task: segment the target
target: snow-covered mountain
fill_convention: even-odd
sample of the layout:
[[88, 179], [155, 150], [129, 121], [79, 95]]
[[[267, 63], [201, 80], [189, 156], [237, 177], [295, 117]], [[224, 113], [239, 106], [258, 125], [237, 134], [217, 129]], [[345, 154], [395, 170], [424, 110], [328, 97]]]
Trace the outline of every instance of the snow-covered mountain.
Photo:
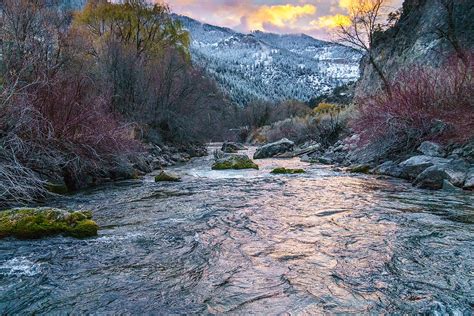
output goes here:
[[257, 31], [249, 34], [240, 33], [230, 29], [202, 23], [188, 17], [175, 15], [175, 18], [181, 21], [185, 29], [189, 31], [192, 39], [191, 50], [193, 61], [197, 64], [206, 68], [209, 73], [230, 96], [236, 102], [243, 105], [255, 99], [274, 101], [293, 99], [305, 101], [332, 90], [337, 86], [356, 81], [359, 76], [359, 63], [361, 56], [360, 52], [348, 47], [315, 39], [304, 34], [296, 35], [281, 35]]

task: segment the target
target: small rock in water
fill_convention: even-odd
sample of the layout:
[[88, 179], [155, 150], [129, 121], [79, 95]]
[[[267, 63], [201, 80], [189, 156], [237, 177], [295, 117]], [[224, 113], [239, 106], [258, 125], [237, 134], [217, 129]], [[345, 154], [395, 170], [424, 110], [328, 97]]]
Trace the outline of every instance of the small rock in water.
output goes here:
[[370, 172], [371, 166], [369, 165], [364, 164], [360, 165], [356, 165], [349, 168], [349, 171], [352, 173], [361, 173], [366, 174]]
[[461, 189], [455, 186], [450, 182], [447, 180], [443, 180], [442, 190], [443, 189], [445, 191], [453, 191], [451, 192], [461, 191]]
[[169, 173], [162, 171], [159, 175], [155, 176], [155, 182], [177, 182], [181, 181], [181, 178], [179, 176]]
[[271, 171], [272, 174], [300, 174], [305, 173], [305, 170], [301, 169], [289, 169], [282, 167], [278, 167], [280, 168], [276, 168]]

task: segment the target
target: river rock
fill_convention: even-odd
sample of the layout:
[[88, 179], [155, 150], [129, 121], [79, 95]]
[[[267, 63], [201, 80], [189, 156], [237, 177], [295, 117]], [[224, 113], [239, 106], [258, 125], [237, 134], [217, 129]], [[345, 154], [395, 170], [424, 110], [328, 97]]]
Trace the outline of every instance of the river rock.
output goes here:
[[418, 155], [420, 156], [415, 156], [408, 159], [399, 164], [401, 171], [400, 177], [410, 180], [414, 179], [421, 173], [426, 169], [434, 165], [444, 164], [449, 162], [449, 160], [442, 158], [438, 157], [434, 157], [423, 155]]
[[441, 189], [445, 180], [449, 181], [453, 185], [458, 187], [462, 187], [466, 178], [468, 170], [468, 166], [462, 159], [457, 161], [453, 161], [449, 163], [443, 164], [434, 165], [429, 167], [419, 174], [415, 180], [414, 184], [421, 188], [434, 189]]
[[11, 237], [22, 239], [35, 239], [55, 235], [63, 235], [78, 238], [85, 238], [97, 235], [98, 225], [92, 219], [92, 213], [87, 211], [73, 212], [52, 208], [19, 208], [2, 211], [0, 211], [0, 238]]
[[449, 181], [445, 179], [446, 180], [443, 180], [442, 190], [447, 191], [453, 192], [460, 191], [461, 191], [461, 189], [455, 186]]
[[223, 143], [221, 150], [226, 153], [235, 153], [241, 150], [245, 150], [247, 149], [243, 144], [231, 142], [227, 142]]
[[419, 146], [417, 150], [427, 156], [436, 157], [443, 157], [445, 156], [445, 152], [442, 146], [433, 142], [427, 141], [425, 141]]
[[371, 166], [367, 164], [361, 164], [359, 165], [354, 165], [350, 167], [349, 167], [348, 171], [352, 173], [360, 173], [367, 174], [371, 170]]
[[322, 146], [318, 143], [313, 143], [309, 144], [307, 143], [300, 146], [299, 146], [292, 151], [287, 152], [280, 154], [278, 154], [274, 157], [281, 158], [291, 158], [301, 156], [308, 156], [315, 153], [320, 151]]
[[462, 148], [461, 155], [462, 158], [472, 164], [474, 164], [474, 141], [471, 141], [471, 142], [467, 144]]
[[279, 167], [274, 169], [270, 172], [273, 174], [300, 174], [305, 173], [305, 170], [303, 169], [292, 169], [281, 167]]
[[258, 148], [253, 157], [255, 159], [271, 158], [279, 154], [291, 151], [294, 149], [294, 142], [291, 141], [285, 138], [276, 142], [267, 144]]
[[402, 172], [401, 168], [396, 162], [392, 161], [387, 161], [373, 169], [373, 173], [379, 175], [385, 175], [395, 177], [400, 177]]
[[474, 190], [474, 167], [471, 167], [467, 174], [465, 182], [463, 188], [467, 190]]
[[243, 169], [257, 169], [259, 168], [247, 155], [243, 154], [223, 154], [216, 158], [216, 160], [212, 167], [213, 170], [219, 170], [234, 169], [238, 170]]
[[181, 180], [182, 179], [178, 176], [170, 173], [164, 172], [166, 171], [162, 171], [156, 176], [155, 177], [155, 182], [180, 182]]

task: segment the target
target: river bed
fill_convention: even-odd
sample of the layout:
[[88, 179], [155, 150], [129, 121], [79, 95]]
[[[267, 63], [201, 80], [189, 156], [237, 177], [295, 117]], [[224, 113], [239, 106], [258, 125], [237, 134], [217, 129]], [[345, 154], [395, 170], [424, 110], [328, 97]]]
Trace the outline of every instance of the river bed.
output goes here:
[[[184, 177], [181, 183], [154, 183], [152, 174], [140, 180], [112, 183], [52, 201], [50, 205], [63, 208], [92, 210], [101, 229], [97, 238], [83, 240], [61, 237], [32, 241], [0, 240], [0, 314], [62, 314], [66, 313], [127, 314], [262, 314], [383, 313], [410, 314], [414, 313], [472, 315], [474, 303], [474, 194], [470, 192], [453, 192], [418, 190], [402, 180], [338, 172], [327, 166], [303, 163], [296, 159], [273, 159], [257, 160], [261, 170], [215, 171], [210, 170], [212, 159], [210, 155], [170, 169]], [[278, 166], [307, 169], [307, 173], [300, 175], [271, 175], [269, 171]]]

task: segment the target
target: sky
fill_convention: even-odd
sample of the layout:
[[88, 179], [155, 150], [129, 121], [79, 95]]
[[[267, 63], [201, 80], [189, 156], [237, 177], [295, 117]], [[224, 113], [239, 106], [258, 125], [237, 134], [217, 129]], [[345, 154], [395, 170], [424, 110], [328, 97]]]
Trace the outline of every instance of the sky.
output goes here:
[[[357, 0], [166, 0], [173, 12], [191, 17], [203, 22], [215, 25], [228, 27], [243, 32], [255, 30], [278, 33], [304, 33], [317, 38], [331, 39], [330, 29], [336, 25], [347, 14], [352, 2]], [[389, 0], [388, 10], [393, 11], [401, 7], [402, 0]]]

